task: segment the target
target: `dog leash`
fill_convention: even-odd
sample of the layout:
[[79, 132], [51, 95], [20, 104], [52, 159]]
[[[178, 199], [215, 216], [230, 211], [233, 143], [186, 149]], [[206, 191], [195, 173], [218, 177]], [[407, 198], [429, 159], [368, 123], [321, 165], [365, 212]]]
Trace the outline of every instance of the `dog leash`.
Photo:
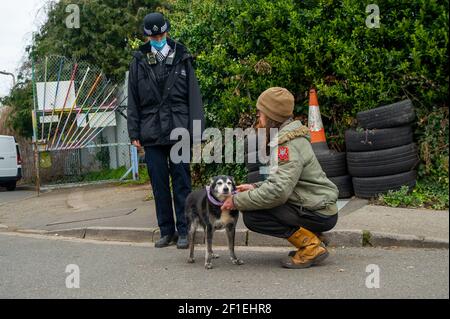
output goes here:
[[[219, 201], [212, 196], [210, 192], [210, 186], [205, 186], [206, 190], [208, 199], [212, 204], [218, 206], [222, 206], [224, 202]], [[237, 193], [238, 192], [234, 191], [230, 193], [233, 195]]]

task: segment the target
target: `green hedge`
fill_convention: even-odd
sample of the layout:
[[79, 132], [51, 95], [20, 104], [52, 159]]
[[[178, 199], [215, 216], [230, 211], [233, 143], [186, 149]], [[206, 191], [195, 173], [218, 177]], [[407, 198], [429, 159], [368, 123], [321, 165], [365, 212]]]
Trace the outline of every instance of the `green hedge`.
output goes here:
[[419, 174], [448, 186], [448, 113], [446, 109], [448, 97], [448, 1], [416, 0], [412, 1], [398, 0], [377, 1], [380, 11], [380, 28], [367, 28], [365, 21], [369, 13], [364, 12], [368, 1], [340, 1], [256, 0], [248, 1], [179, 0], [174, 2], [169, 13], [173, 27], [171, 35], [185, 43], [196, 56], [197, 72], [204, 96], [209, 125], [220, 127], [238, 125], [241, 114], [254, 113], [256, 99], [261, 92], [271, 86], [284, 86], [294, 93], [296, 100], [295, 114], [305, 119], [308, 111], [308, 91], [311, 86], [317, 87], [320, 107], [329, 143], [334, 149], [344, 150], [343, 132], [349, 127], [354, 125], [357, 112], [408, 98], [412, 100], [417, 112], [416, 137], [420, 145], [422, 163]]

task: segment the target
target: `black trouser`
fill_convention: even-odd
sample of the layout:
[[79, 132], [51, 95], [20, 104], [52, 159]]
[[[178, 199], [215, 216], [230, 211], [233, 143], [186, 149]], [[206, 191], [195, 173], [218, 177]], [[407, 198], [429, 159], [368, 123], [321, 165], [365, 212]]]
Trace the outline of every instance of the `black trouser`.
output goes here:
[[173, 203], [174, 201], [176, 220], [176, 227], [178, 234], [183, 236], [187, 235], [187, 226], [184, 208], [186, 198], [191, 191], [191, 181], [189, 163], [173, 163], [170, 159], [170, 153], [171, 145], [166, 146], [153, 146], [145, 147], [145, 157], [154, 197], [155, 202], [158, 225], [160, 229], [161, 236], [172, 235], [175, 233], [175, 223], [173, 214], [172, 199], [170, 189], [169, 174], [172, 179]]
[[243, 220], [247, 228], [255, 232], [276, 237], [284, 238], [288, 238], [301, 227], [303, 227], [310, 231], [317, 233], [327, 231], [331, 229], [337, 224], [338, 214], [331, 216], [322, 216], [298, 206], [288, 203], [287, 203], [277, 207], [265, 210], [243, 211]]

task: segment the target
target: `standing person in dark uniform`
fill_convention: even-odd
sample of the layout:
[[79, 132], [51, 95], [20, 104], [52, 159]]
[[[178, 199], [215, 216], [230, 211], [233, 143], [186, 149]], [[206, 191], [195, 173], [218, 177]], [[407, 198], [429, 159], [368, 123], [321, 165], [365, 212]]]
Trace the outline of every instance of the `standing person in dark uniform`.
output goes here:
[[[155, 247], [165, 247], [176, 241], [177, 248], [188, 248], [187, 228], [184, 210], [185, 199], [191, 191], [191, 183], [189, 163], [174, 163], [170, 158], [170, 148], [177, 140], [170, 140], [170, 133], [175, 128], [185, 128], [189, 130], [192, 138], [193, 120], [200, 120], [203, 128], [204, 118], [202, 100], [198, 83], [192, 64], [192, 57], [184, 46], [168, 37], [170, 25], [161, 13], [151, 13], [144, 17], [144, 32], [148, 41], [141, 46], [138, 51], [133, 53], [133, 58], [129, 70], [128, 95], [128, 108], [127, 113], [129, 138], [137, 148], [145, 147], [145, 156], [155, 201], [157, 218], [161, 236], [160, 240], [155, 243]], [[169, 176], [172, 180], [173, 202], [175, 207], [176, 225], [173, 214], [171, 190]]]

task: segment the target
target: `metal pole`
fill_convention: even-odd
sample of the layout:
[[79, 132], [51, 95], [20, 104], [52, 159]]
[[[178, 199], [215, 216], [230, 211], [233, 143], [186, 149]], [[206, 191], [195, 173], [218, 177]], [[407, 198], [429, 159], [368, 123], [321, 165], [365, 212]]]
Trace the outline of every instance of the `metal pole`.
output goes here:
[[[112, 89], [105, 99], [102, 102], [96, 109], [94, 113], [92, 114], [90, 114], [85, 126], [84, 126], [75, 140], [84, 132], [89, 125], [91, 121], [91, 117], [95, 116], [102, 107], [106, 102], [115, 90], [117, 87], [117, 83]], [[75, 145], [70, 146], [69, 149], [72, 149], [77, 147], [80, 143], [86, 136], [88, 134], [89, 134], [92, 128], [90, 126], [88, 129], [80, 139], [80, 141], [76, 142]], [[107, 108], [112, 104], [111, 102]]]
[[132, 173], [133, 177], [132, 175], [133, 180], [138, 180], [139, 175], [138, 168], [138, 156], [137, 147], [133, 145], [130, 145], [131, 158], [132, 168], [133, 168]]
[[46, 149], [48, 149], [52, 127], [53, 119], [52, 121], [53, 118], [56, 106], [57, 98], [59, 87], [61, 73], [64, 62], [64, 58], [62, 57], [61, 57], [58, 74], [57, 80], [57, 84], [56, 89], [54, 101], [52, 109], [51, 117], [47, 141]]
[[15, 75], [12, 73], [4, 71], [0, 71], [0, 74], [7, 75], [11, 76], [13, 80], [13, 88], [16, 84], [16, 82]]
[[[94, 101], [87, 110], [82, 116], [80, 123], [84, 123], [83, 122], [87, 117], [96, 104], [98, 99], [103, 93], [108, 86], [110, 80], [108, 80], [98, 94], [95, 100]], [[76, 141], [83, 131], [84, 131], [85, 127], [80, 126], [77, 126], [77, 127], [72, 135], [70, 140], [68, 144], [72, 142], [72, 141]], [[71, 145], [70, 147], [66, 147], [66, 149], [71, 149]], [[106, 99], [100, 104], [100, 105], [106, 101]], [[81, 131], [79, 133], [78, 131], [81, 127]]]
[[[116, 102], [117, 98], [115, 98], [101, 114], [102, 116], [109, 110], [111, 110], [109, 114], [105, 116], [107, 117], [100, 120], [100, 124], [96, 123], [97, 127], [91, 127], [81, 139], [81, 141], [76, 144], [75, 147], [79, 146], [84, 147], [79, 145], [85, 145], [91, 141], [92, 140], [91, 138], [94, 133], [95, 135], [95, 131], [105, 123], [105, 120], [109, 119], [112, 113], [113, 115], [117, 107], [109, 107], [112, 105]], [[94, 137], [94, 138], [99, 135], [97, 133]]]
[[[108, 122], [106, 126], [105, 126], [91, 138], [92, 134], [87, 138], [84, 140], [88, 142], [82, 142], [80, 148], [85, 146], [101, 133], [107, 125], [108, 126], [113, 122], [114, 118], [112, 120]], [[103, 125], [108, 118], [113, 114], [115, 114], [115, 112], [120, 105], [128, 98], [126, 96], [121, 102], [116, 105], [107, 117], [103, 119], [103, 120], [99, 126]], [[95, 133], [95, 132], [98, 127], [94, 129], [93, 133]], [[113, 102], [110, 105], [114, 103], [115, 99], [116, 101], [117, 99], [116, 97]], [[104, 113], [108, 110], [106, 109], [105, 109]]]
[[65, 129], [69, 120], [73, 110], [75, 106], [79, 96], [81, 92], [86, 79], [88, 74], [90, 70], [90, 67], [87, 67], [87, 69], [77, 93], [73, 103], [71, 107], [68, 115], [65, 122], [63, 127], [61, 131], [56, 145], [56, 149], [58, 149], [59, 144], [63, 135]]
[[[101, 72], [97, 77], [87, 96], [79, 109], [75, 116], [75, 120], [72, 123], [61, 145], [61, 148], [63, 148], [66, 140], [68, 139], [77, 120], [77, 118], [81, 112], [87, 100], [93, 92], [95, 89], [102, 75]], [[69, 144], [71, 139], [69, 139], [68, 142]]]
[[38, 197], [40, 194], [40, 183], [39, 160], [39, 153], [37, 141], [37, 125], [36, 112], [37, 108], [36, 101], [35, 78], [35, 71], [34, 60], [33, 58], [31, 59], [32, 65], [32, 79], [33, 101], [32, 119], [33, 135], [33, 139], [32, 139], [34, 155], [34, 160], [36, 172], [36, 190]]
[[47, 76], [48, 62], [48, 58], [46, 55], [45, 62], [44, 83], [44, 92], [43, 103], [42, 116], [41, 135], [41, 140], [45, 139], [44, 138], [45, 122], [46, 101], [46, 97], [47, 81]]
[[56, 137], [58, 133], [59, 128], [64, 112], [64, 111], [67, 101], [70, 91], [72, 85], [75, 78], [76, 70], [77, 72], [78, 65], [79, 64], [75, 63], [72, 73], [69, 86], [65, 99], [62, 110], [61, 111], [61, 115], [58, 121], [57, 127], [56, 127], [54, 136], [53, 137], [51, 145], [51, 149], [53, 147]]

